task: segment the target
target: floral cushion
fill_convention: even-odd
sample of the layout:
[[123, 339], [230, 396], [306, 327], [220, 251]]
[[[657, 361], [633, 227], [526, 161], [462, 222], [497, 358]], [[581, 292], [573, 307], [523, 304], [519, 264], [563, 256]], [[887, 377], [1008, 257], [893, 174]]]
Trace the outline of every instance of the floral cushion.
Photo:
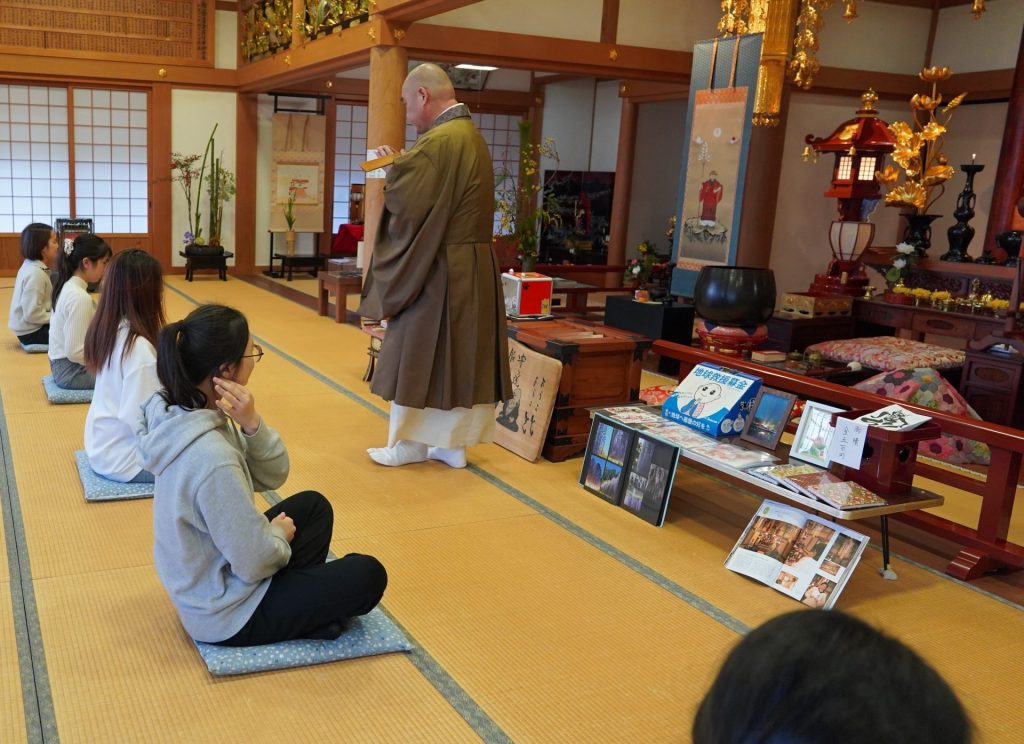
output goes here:
[[[952, 414], [977, 419], [981, 418], [956, 390], [934, 369], [925, 367], [903, 369], [882, 373], [856, 384], [854, 388], [896, 400], [915, 404]], [[919, 443], [918, 453], [955, 464], [989, 464], [990, 452], [988, 445], [951, 434], [944, 434], [940, 437]]]
[[907, 370], [917, 368], [930, 368], [934, 370], [946, 370], [962, 368], [965, 360], [965, 352], [944, 347], [892, 336], [826, 341], [809, 346], [806, 351], [819, 351], [826, 360], [847, 364], [854, 361], [859, 362], [862, 366], [880, 370]]

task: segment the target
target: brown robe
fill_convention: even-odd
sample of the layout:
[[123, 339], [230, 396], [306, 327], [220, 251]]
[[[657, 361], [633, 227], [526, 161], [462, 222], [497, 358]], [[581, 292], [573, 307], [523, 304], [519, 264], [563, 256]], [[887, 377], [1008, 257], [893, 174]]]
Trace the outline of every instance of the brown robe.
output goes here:
[[373, 319], [388, 319], [387, 330], [370, 390], [383, 398], [411, 408], [433, 408], [445, 410], [501, 401], [511, 397], [504, 305], [498, 266], [491, 244], [494, 207], [494, 174], [487, 146], [473, 124], [467, 108], [461, 104], [441, 114], [410, 150], [396, 159], [387, 176], [384, 193], [384, 207], [358, 314]]

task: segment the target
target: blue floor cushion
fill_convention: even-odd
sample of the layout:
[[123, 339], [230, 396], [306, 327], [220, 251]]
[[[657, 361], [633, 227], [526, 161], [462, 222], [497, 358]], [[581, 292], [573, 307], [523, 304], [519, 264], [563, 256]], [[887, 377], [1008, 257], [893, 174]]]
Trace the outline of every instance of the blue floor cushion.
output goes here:
[[67, 404], [90, 403], [92, 400], [94, 390], [90, 389], [80, 390], [60, 388], [55, 382], [52, 376], [47, 375], [41, 379], [46, 393], [47, 399], [54, 404]]
[[332, 641], [303, 639], [256, 646], [229, 647], [195, 641], [196, 646], [212, 675], [219, 676], [235, 675], [319, 664], [341, 660], [411, 650], [412, 646], [403, 633], [379, 607], [364, 616], [353, 618], [350, 627], [338, 638]]
[[25, 352], [30, 353], [46, 353], [48, 350], [48, 344], [28, 344], [20, 343], [21, 347]]
[[98, 475], [91, 469], [87, 454], [83, 449], [75, 452], [76, 463], [85, 494], [86, 501], [102, 501], [147, 498], [152, 497], [154, 493], [154, 483], [121, 483], [104, 478]]

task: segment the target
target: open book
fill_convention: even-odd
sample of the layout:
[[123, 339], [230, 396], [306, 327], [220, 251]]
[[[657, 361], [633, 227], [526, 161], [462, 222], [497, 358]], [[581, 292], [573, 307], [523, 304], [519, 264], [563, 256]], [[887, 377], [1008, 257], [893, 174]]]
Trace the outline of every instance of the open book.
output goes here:
[[813, 517], [798, 509], [767, 500], [761, 505], [725, 562], [727, 568], [760, 581], [813, 608], [831, 609], [853, 571], [869, 541], [868, 537], [829, 521]]

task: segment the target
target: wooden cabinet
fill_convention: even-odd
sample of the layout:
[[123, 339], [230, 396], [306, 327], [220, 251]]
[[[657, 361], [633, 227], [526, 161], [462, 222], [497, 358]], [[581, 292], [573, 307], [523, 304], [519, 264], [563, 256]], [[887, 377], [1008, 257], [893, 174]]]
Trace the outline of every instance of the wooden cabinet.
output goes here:
[[856, 336], [879, 335], [881, 329], [889, 329], [893, 332], [909, 330], [915, 339], [921, 341], [929, 334], [961, 339], [965, 342], [982, 339], [1001, 330], [1005, 324], [1005, 320], [990, 316], [944, 311], [924, 306], [900, 305], [878, 300], [869, 300], [857, 298], [854, 302], [853, 316], [856, 322]]
[[986, 350], [976, 350], [968, 349], [960, 386], [960, 393], [985, 421], [1024, 429], [1024, 401], [1021, 397], [1021, 383], [1024, 360], [1019, 353], [1004, 353]]
[[768, 320], [768, 339], [766, 347], [788, 352], [792, 350], [804, 350], [807, 346], [824, 341], [852, 338], [854, 334], [854, 319], [850, 316], [836, 316], [809, 318], [794, 318], [776, 315]]

